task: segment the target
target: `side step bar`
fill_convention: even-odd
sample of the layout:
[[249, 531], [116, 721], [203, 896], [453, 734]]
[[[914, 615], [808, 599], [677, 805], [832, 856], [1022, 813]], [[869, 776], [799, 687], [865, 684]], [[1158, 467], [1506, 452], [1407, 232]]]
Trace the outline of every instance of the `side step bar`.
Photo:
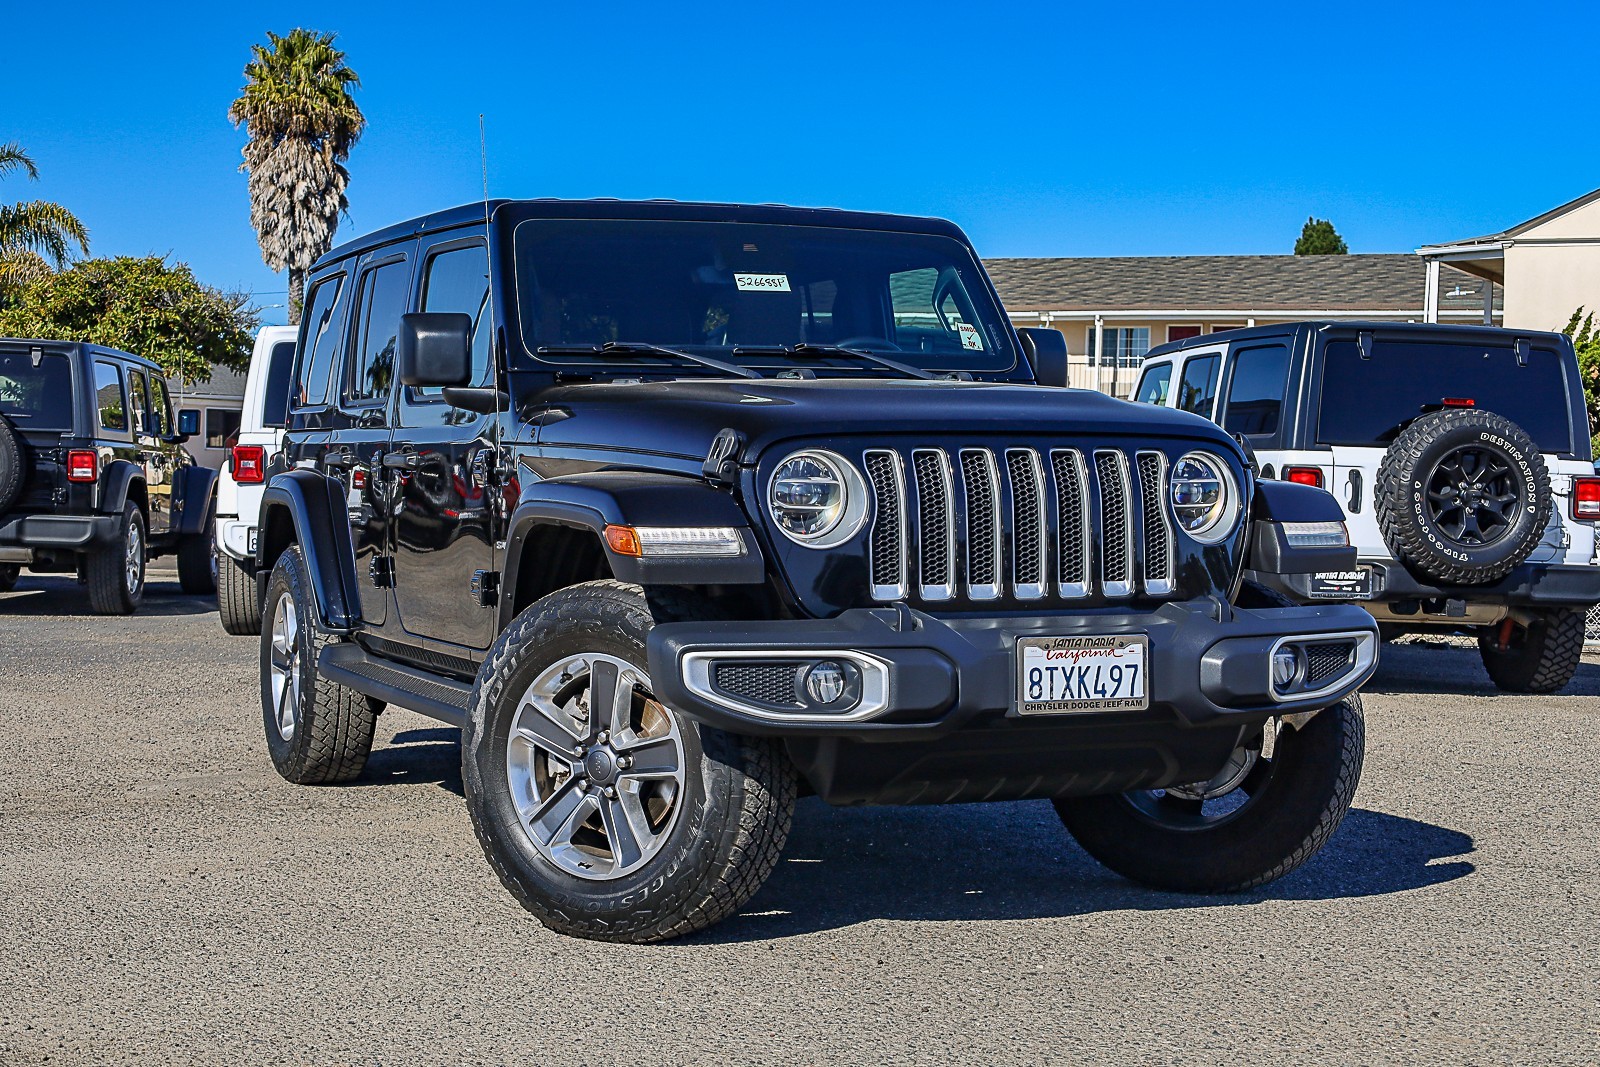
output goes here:
[[324, 676], [364, 695], [429, 716], [459, 727], [465, 722], [472, 689], [471, 685], [370, 655], [358, 645], [349, 642], [326, 645], [318, 658], [318, 671]]

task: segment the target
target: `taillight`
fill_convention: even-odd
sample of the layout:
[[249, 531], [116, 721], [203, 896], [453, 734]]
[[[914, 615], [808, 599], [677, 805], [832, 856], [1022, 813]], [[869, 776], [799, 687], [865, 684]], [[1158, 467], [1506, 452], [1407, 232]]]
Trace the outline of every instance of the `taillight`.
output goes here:
[[97, 480], [99, 463], [97, 451], [91, 450], [70, 450], [67, 455], [67, 477], [70, 482], [81, 483], [92, 483]]
[[264, 447], [256, 445], [235, 445], [232, 450], [232, 474], [236, 483], [245, 484], [259, 484], [265, 480], [265, 464], [266, 460]]
[[1573, 479], [1572, 517], [1581, 520], [1600, 520], [1600, 477], [1577, 477]]
[[1306, 466], [1288, 466], [1283, 469], [1283, 480], [1299, 484], [1320, 488], [1324, 485], [1323, 473], [1320, 467]]

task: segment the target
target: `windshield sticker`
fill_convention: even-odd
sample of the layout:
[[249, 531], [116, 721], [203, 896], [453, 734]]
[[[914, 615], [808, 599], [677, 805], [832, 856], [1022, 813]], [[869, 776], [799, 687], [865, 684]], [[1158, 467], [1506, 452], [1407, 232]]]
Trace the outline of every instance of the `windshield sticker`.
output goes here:
[[734, 273], [736, 286], [739, 291], [758, 291], [791, 292], [789, 280], [786, 274], [770, 274]]
[[978, 351], [984, 351], [984, 346], [981, 335], [976, 327], [958, 321], [956, 324], [963, 349]]

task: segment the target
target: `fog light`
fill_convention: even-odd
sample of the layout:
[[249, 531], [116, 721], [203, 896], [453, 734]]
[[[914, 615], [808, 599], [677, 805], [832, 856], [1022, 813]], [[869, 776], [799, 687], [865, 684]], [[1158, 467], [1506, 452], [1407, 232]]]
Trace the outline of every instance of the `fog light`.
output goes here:
[[1296, 681], [1301, 669], [1301, 659], [1296, 649], [1289, 647], [1282, 647], [1272, 654], [1272, 672], [1274, 686], [1280, 691], [1285, 691]]
[[847, 687], [847, 676], [845, 670], [838, 662], [824, 661], [810, 668], [805, 677], [806, 691], [813, 701], [825, 705], [833, 704], [844, 695]]

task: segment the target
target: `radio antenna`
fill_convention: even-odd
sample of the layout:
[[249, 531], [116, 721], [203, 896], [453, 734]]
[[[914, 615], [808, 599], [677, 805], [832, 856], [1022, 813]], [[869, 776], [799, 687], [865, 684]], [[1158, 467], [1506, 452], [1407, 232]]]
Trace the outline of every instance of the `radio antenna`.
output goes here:
[[[493, 256], [490, 246], [491, 219], [485, 126], [484, 113], [479, 114], [480, 154], [483, 194], [487, 275], [486, 309], [489, 319], [491, 358], [495, 378], [494, 387], [498, 394], [501, 390], [501, 381], [506, 368], [502, 366], [503, 355], [499, 332], [495, 318], [495, 293], [493, 279]], [[495, 415], [500, 415], [500, 404], [496, 399]]]

